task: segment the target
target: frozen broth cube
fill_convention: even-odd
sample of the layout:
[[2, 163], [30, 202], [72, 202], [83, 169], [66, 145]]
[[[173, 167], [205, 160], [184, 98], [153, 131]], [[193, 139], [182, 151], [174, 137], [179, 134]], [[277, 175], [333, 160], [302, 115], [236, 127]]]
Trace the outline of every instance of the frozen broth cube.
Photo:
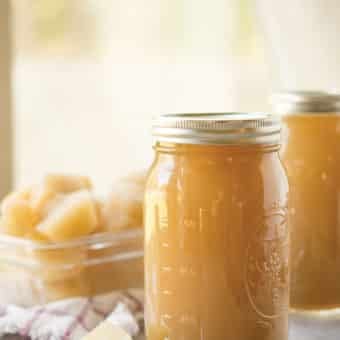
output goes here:
[[88, 190], [82, 190], [70, 194], [66, 196], [55, 205], [53, 207], [48, 213], [46, 217], [37, 227], [38, 231], [52, 241], [64, 241], [73, 239], [90, 234], [92, 232], [97, 228], [98, 221], [95, 202]]
[[8, 208], [11, 209], [11, 207], [15, 201], [27, 201], [30, 199], [31, 191], [32, 190], [28, 189], [26, 190], [18, 191], [14, 191], [10, 193], [2, 200], [1, 205], [1, 214], [4, 215], [5, 215]]
[[35, 212], [36, 214], [40, 216], [40, 218], [43, 218], [45, 213], [45, 208], [48, 203], [52, 200], [53, 200], [55, 196], [55, 192], [52, 191], [40, 184], [33, 189], [30, 201], [32, 208]]
[[91, 181], [88, 177], [82, 176], [71, 175], [55, 174], [49, 174], [45, 176], [44, 183], [45, 187], [54, 192], [59, 193], [69, 193], [77, 191], [84, 189], [88, 189], [88, 190], [92, 189], [92, 185]]
[[6, 234], [13, 236], [22, 237], [25, 235], [26, 229], [23, 225], [18, 225], [14, 223], [12, 223], [9, 219], [5, 217], [1, 217], [0, 220], [0, 227], [1, 233]]
[[115, 185], [106, 202], [103, 209], [103, 213], [106, 223], [107, 228], [111, 231], [133, 227], [131, 228], [141, 227], [143, 223], [143, 199], [144, 187], [136, 182], [122, 181]]
[[84, 189], [91, 189], [92, 185], [90, 179], [86, 177], [82, 176], [65, 175], [57, 174], [47, 174], [44, 179], [42, 183], [36, 186], [32, 192], [31, 198], [31, 202], [33, 209], [39, 213], [44, 218], [45, 210], [46, 206], [59, 194], [65, 194], [70, 193]]
[[13, 199], [7, 201], [1, 219], [1, 228], [2, 232], [11, 235], [16, 236], [20, 236], [24, 237], [26, 233], [30, 232], [34, 228], [37, 218], [28, 202], [21, 199]]

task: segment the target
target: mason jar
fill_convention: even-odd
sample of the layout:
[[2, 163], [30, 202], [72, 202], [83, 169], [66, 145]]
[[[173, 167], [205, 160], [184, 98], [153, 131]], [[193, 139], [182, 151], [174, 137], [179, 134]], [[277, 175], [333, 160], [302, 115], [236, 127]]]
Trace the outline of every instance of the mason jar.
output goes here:
[[290, 185], [290, 204], [289, 215], [291, 235], [291, 308], [296, 311], [311, 311], [332, 310], [340, 307], [340, 113], [340, 94], [321, 92], [282, 92], [274, 96], [275, 110], [283, 115], [284, 124], [283, 137], [282, 158], [286, 167]]
[[252, 114], [227, 113], [223, 114], [184, 114], [164, 115], [155, 120], [153, 127], [155, 158], [149, 173], [145, 196], [145, 255], [146, 331], [148, 340], [219, 340], [223, 339], [252, 340], [286, 340], [289, 290], [289, 235], [287, 225], [287, 205], [288, 183], [279, 157], [280, 139], [280, 123], [278, 119], [266, 114]]

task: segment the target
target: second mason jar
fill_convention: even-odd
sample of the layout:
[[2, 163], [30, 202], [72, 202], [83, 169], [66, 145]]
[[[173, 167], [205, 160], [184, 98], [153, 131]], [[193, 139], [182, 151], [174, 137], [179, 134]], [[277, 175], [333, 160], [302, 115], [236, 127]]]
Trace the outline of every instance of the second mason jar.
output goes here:
[[288, 257], [289, 235], [287, 227], [287, 205], [288, 183], [278, 155], [279, 147], [280, 125], [277, 119], [264, 114], [236, 114], [188, 114], [164, 115], [155, 121], [153, 128], [155, 159], [149, 173], [145, 197], [145, 247], [146, 331], [148, 340], [217, 340], [226, 339], [249, 340], [286, 340], [288, 336]]
[[284, 121], [282, 157], [286, 167], [290, 185], [290, 212], [289, 216], [291, 235], [291, 305], [294, 310], [305, 311], [335, 310], [340, 307], [340, 94], [320, 92], [293, 91], [276, 94], [274, 98], [277, 111], [284, 114]]

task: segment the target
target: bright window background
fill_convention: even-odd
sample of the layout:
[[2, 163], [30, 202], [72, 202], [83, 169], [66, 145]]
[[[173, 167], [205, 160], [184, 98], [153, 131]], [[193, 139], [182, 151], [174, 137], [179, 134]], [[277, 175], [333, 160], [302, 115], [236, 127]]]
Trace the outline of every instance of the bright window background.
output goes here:
[[37, 181], [46, 172], [56, 171], [87, 174], [91, 176], [100, 191], [105, 191], [118, 176], [147, 167], [152, 158], [150, 130], [151, 118], [160, 112], [190, 112], [262, 110], [266, 108], [266, 98], [270, 85], [269, 71], [264, 53], [262, 34], [257, 25], [252, 0], [114, 0], [34, 0], [13, 1], [15, 54], [14, 70], [15, 138], [15, 185], [20, 186]]

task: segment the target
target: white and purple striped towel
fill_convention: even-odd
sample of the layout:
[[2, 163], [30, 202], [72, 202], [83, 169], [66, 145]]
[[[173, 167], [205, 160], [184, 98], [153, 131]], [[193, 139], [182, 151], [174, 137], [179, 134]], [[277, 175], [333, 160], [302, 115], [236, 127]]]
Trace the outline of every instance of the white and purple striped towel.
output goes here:
[[143, 292], [139, 290], [128, 290], [130, 291], [116, 292], [91, 298], [77, 298], [55, 302], [42, 306], [38, 306], [30, 308], [23, 308], [12, 305], [0, 305], [0, 339], [50, 340], [79, 340], [109, 316], [111, 320], [116, 320], [116, 324], [121, 326], [128, 331], [132, 336], [136, 336], [143, 331]]

